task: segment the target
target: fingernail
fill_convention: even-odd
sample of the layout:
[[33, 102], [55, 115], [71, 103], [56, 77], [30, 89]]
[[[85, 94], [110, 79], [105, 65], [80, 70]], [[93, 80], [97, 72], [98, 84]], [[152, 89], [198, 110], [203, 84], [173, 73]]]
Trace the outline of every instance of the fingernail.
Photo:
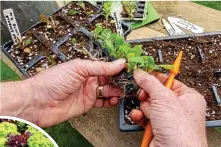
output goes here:
[[127, 115], [130, 117], [134, 110], [133, 108], [130, 113]]
[[122, 58], [119, 59], [112, 62], [117, 65], [121, 65], [126, 63], [126, 59]]
[[136, 97], [138, 98], [141, 91], [142, 91], [141, 87], [137, 92]]
[[134, 73], [135, 75], [143, 71], [143, 70], [139, 68], [135, 70]]

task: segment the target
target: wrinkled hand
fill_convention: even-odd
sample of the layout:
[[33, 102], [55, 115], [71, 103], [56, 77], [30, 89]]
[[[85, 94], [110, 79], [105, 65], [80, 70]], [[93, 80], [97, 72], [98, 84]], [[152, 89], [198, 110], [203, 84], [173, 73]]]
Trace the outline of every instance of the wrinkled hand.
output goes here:
[[[36, 111], [37, 116], [34, 122], [43, 127], [54, 125], [76, 116], [80, 115], [85, 113], [94, 107], [108, 107], [116, 105], [118, 102], [118, 97], [123, 94], [122, 90], [116, 87], [108, 85], [108, 77], [118, 74], [121, 70], [125, 68], [125, 59], [120, 59], [113, 62], [109, 62], [93, 61], [76, 59], [76, 60], [71, 61], [58, 65], [47, 70], [43, 71], [34, 77], [27, 80], [34, 85], [31, 87], [35, 87], [33, 91], [37, 96], [33, 98], [35, 102], [32, 104]], [[104, 86], [104, 99], [97, 99], [96, 90], [98, 86]]]
[[146, 120], [144, 119], [144, 115], [150, 119], [154, 136], [154, 141], [151, 142], [151, 146], [166, 146], [170, 147], [175, 146], [192, 146], [196, 147], [201, 146], [207, 146], [207, 143], [205, 133], [205, 121], [206, 103], [202, 95], [201, 95], [196, 91], [188, 87], [182, 83], [176, 80], [174, 82], [171, 90], [165, 87], [164, 84], [167, 80], [168, 76], [158, 73], [154, 73], [151, 75], [139, 69], [134, 72], [134, 78], [139, 87], [143, 89], [139, 94], [139, 98], [142, 102], [140, 107], [142, 111], [138, 110], [133, 110], [130, 115], [131, 119], [142, 126], [146, 126]]

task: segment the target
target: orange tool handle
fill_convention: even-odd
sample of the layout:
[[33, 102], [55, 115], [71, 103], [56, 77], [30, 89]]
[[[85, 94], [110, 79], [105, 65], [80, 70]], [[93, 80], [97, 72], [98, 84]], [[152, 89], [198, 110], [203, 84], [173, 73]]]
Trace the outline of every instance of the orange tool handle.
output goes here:
[[171, 74], [168, 78], [165, 84], [165, 88], [166, 87], [170, 89], [172, 88], [173, 82], [175, 78], [175, 75], [173, 74]]
[[146, 126], [143, 139], [142, 142], [141, 147], [148, 147], [150, 144], [154, 136], [152, 130], [151, 122], [149, 121]]
[[[146, 126], [142, 142], [141, 147], [148, 147], [150, 144], [154, 136], [152, 130], [151, 123], [150, 120], [147, 124], [147, 126]], [[165, 84], [165, 87], [169, 88], [170, 90], [171, 88], [172, 87], [175, 76], [174, 74], [170, 74], [170, 75]]]

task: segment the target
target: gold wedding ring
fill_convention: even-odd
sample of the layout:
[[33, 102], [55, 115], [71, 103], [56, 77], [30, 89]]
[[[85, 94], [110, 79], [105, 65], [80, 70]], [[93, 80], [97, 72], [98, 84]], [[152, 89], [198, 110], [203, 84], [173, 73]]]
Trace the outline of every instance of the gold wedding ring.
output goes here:
[[103, 98], [104, 96], [104, 87], [102, 86], [98, 86], [96, 92], [97, 90], [97, 97], [99, 98]]

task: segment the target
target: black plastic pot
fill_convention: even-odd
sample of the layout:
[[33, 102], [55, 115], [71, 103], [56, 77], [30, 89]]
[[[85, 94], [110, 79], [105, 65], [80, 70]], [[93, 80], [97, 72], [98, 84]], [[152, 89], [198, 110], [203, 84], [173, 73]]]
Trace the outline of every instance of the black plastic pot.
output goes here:
[[[198, 34], [183, 35], [175, 36], [171, 36], [161, 37], [151, 38], [141, 39], [126, 41], [129, 43], [133, 43], [148, 42], [162, 40], [171, 40], [182, 39], [195, 37], [202, 36], [206, 36], [221, 35], [221, 31], [219, 31], [217, 32], [204, 33]], [[125, 101], [123, 98], [120, 102], [119, 109], [119, 127], [121, 131], [140, 131], [144, 129], [139, 126], [137, 125], [133, 125], [126, 123], [125, 118]], [[206, 127], [221, 127], [221, 120], [215, 120], [213, 121], [206, 121]]]
[[[32, 60], [27, 63], [23, 65], [20, 65], [8, 52], [13, 44], [12, 40], [4, 44], [1, 48], [2, 50], [8, 57], [16, 66], [26, 77], [30, 77], [29, 76], [27, 72], [28, 70], [39, 62], [43, 59], [47, 57], [43, 56], [35, 56]], [[91, 39], [92, 39], [93, 34], [92, 34], [85, 28], [80, 26], [77, 28], [72, 32], [71, 31], [71, 35], [68, 35], [64, 36], [50, 47], [51, 51], [62, 61], [64, 62], [66, 61], [65, 57], [66, 58], [64, 54], [60, 51], [58, 47], [67, 41], [70, 37], [74, 36], [76, 30], [79, 29], [78, 32], [80, 32], [86, 36], [87, 37]], [[130, 28], [127, 24], [123, 23], [122, 22], [122, 26], [124, 31], [124, 37], [126, 37], [126, 35], [130, 33], [131, 29]], [[40, 22], [37, 23], [22, 33], [23, 34], [27, 31], [35, 27], [36, 27], [42, 23]], [[62, 10], [65, 6], [59, 9], [55, 12], [50, 15], [49, 16], [53, 15], [58, 12]], [[91, 5], [99, 10], [98, 13], [101, 12], [100, 8], [95, 6], [91, 4]], [[44, 44], [41, 39], [35, 36], [34, 37]], [[67, 20], [65, 21], [68, 23], [69, 23]]]

